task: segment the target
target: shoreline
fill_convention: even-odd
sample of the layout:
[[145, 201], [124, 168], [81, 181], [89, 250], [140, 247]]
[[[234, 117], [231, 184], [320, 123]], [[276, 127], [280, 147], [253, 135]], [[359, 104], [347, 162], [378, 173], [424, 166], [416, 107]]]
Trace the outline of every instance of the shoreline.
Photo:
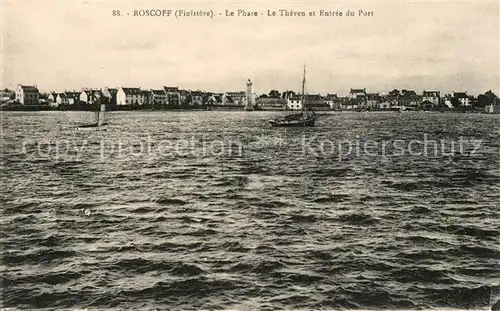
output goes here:
[[[240, 109], [230, 108], [228, 109], [125, 109], [109, 110], [105, 113], [134, 112], [177, 112], [243, 112], [251, 114], [264, 112], [269, 113], [275, 113], [279, 112], [284, 113], [299, 113], [301, 110], [287, 110], [279, 109], [281, 110], [260, 109], [249, 111], [247, 111], [243, 108]], [[443, 111], [431, 110], [408, 110], [404, 111], [390, 110], [365, 110], [361, 111], [351, 110], [321, 110], [315, 111], [317, 115], [326, 115], [342, 113], [392, 113], [397, 114], [420, 113], [449, 113], [472, 114], [499, 114], [497, 113], [491, 113], [481, 110], [453, 110], [448, 110]], [[0, 112], [35, 112], [33, 113], [42, 112], [61, 112], [94, 113], [97, 111], [87, 110], [70, 110], [48, 109], [0, 109]]]

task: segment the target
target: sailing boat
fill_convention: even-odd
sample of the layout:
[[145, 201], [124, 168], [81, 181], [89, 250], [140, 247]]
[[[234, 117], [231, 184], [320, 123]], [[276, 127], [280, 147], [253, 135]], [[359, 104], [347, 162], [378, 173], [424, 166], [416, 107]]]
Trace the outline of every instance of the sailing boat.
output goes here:
[[316, 116], [311, 107], [307, 107], [306, 101], [306, 97], [304, 93], [305, 90], [306, 72], [305, 64], [304, 67], [302, 85], [301, 103], [302, 103], [301, 113], [297, 114], [288, 115], [281, 119], [268, 120], [273, 127], [314, 127], [315, 125]]
[[98, 92], [94, 95], [96, 96], [96, 100], [99, 105], [99, 111], [96, 112], [96, 123], [84, 124], [77, 127], [78, 130], [88, 129], [99, 128], [103, 126], [107, 125], [107, 123], [105, 119], [106, 107], [105, 103], [102, 99], [101, 95]]

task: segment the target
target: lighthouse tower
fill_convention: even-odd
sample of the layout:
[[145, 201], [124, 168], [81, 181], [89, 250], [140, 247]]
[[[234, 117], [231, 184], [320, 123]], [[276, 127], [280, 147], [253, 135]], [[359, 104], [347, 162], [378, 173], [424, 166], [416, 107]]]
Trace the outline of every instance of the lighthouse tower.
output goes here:
[[250, 79], [249, 78], [246, 84], [247, 85], [246, 98], [246, 104], [245, 109], [246, 111], [250, 111], [254, 110], [254, 102], [253, 85]]

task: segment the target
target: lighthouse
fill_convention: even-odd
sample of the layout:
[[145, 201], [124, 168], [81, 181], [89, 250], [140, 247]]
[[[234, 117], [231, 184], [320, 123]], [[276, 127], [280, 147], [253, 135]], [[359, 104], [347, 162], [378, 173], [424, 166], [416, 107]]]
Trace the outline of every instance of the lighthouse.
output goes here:
[[246, 84], [247, 85], [246, 98], [246, 104], [245, 109], [246, 111], [250, 111], [254, 110], [254, 102], [253, 85], [250, 79], [249, 78]]

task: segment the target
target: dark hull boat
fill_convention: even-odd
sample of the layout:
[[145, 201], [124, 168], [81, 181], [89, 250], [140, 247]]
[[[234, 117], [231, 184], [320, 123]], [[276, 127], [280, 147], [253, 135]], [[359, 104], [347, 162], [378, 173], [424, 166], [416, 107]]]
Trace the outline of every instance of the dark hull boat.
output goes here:
[[81, 128], [91, 128], [95, 127], [104, 126], [108, 124], [106, 123], [101, 123], [103, 124], [96, 123], [93, 123], [89, 124], [85, 124], [78, 126]]
[[269, 120], [269, 124], [270, 123], [272, 127], [314, 127], [315, 125], [316, 116], [315, 115], [308, 117], [303, 118], [301, 114], [300, 117], [294, 118], [288, 118], [286, 117], [280, 120], [279, 119], [275, 120]]
[[83, 124], [78, 126], [77, 129], [79, 130], [86, 129], [99, 128], [103, 126], [107, 125], [107, 123], [101, 123], [103, 124], [96, 123], [92, 123], [90, 124]]
[[308, 110], [306, 110], [306, 97], [304, 93], [305, 85], [305, 65], [304, 67], [304, 74], [302, 82], [302, 91], [301, 98], [302, 108], [302, 112], [298, 114], [289, 115], [284, 117], [285, 118], [280, 119], [268, 120], [272, 127], [315, 127], [316, 116], [311, 107], [308, 107]]

